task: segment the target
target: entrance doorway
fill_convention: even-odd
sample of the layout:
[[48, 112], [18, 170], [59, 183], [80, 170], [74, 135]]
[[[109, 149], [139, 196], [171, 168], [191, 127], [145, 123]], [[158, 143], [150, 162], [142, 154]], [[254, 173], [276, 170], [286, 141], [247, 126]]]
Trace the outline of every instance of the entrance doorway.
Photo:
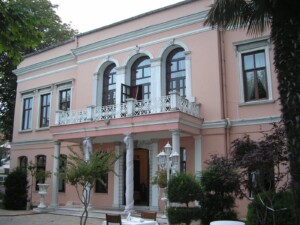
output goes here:
[[[149, 184], [150, 186], [149, 179], [149, 158], [148, 149], [138, 148], [134, 150], [134, 205], [139, 206], [149, 206]], [[125, 198], [126, 182], [126, 156], [123, 158], [125, 159], [124, 166], [124, 185], [123, 183], [124, 189], [124, 203], [126, 202]]]

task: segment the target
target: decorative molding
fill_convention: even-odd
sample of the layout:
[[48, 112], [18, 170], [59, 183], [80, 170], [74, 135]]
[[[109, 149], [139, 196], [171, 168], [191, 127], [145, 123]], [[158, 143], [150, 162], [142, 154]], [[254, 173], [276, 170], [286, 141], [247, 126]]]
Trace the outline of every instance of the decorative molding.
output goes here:
[[[270, 124], [275, 122], [279, 122], [281, 120], [281, 116], [279, 114], [278, 116], [262, 117], [254, 118], [240, 119], [234, 120], [230, 120], [230, 123], [232, 127], [235, 126], [235, 127], [240, 126], [257, 125], [264, 124]], [[201, 129], [207, 129], [220, 128], [224, 128], [228, 125], [227, 120], [220, 120], [216, 121], [208, 121], [203, 123], [201, 127]]]
[[235, 120], [231, 120], [231, 126], [240, 126], [255, 125], [266, 124], [270, 124], [275, 122], [279, 122], [281, 120], [281, 116], [279, 115], [277, 116], [263, 117], [253, 118], [245, 119]]
[[70, 53], [69, 54], [61, 56], [51, 59], [47, 60], [34, 64], [21, 68], [12, 71], [17, 75], [15, 76], [18, 76], [31, 72], [45, 68], [59, 64], [70, 61], [75, 59], [74, 55]]
[[16, 146], [29, 145], [42, 144], [55, 143], [55, 141], [54, 140], [50, 140], [46, 139], [44, 140], [33, 140], [27, 141], [13, 142], [12, 141], [11, 146]]
[[[57, 73], [62, 72], [66, 70], [72, 69], [77, 67], [77, 65], [71, 65], [73, 66], [64, 67], [60, 69], [55, 70], [44, 73], [39, 74], [34, 76], [30, 76], [30, 77], [18, 80], [17, 83], [21, 83], [27, 81], [28, 81], [39, 78], [44, 77], [50, 75], [57, 75]], [[36, 70], [41, 69], [43, 68], [39, 68]]]
[[209, 10], [207, 10], [196, 13], [176, 19], [155, 25], [154, 25], [134, 31], [114, 37], [110, 38], [97, 42], [86, 45], [72, 50], [73, 53], [78, 56], [79, 55], [85, 54], [91, 52], [114, 45], [125, 42], [133, 40], [147, 36], [155, 34], [188, 25], [202, 21], [206, 18], [208, 11]]

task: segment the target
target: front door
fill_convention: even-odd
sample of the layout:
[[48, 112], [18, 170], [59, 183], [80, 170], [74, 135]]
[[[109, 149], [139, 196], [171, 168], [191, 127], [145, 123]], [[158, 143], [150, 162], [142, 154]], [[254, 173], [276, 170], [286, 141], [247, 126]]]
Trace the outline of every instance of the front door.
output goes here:
[[[138, 206], [149, 206], [149, 191], [150, 187], [149, 176], [149, 156], [148, 152], [150, 152], [146, 149], [138, 148], [134, 150], [134, 204]], [[124, 185], [123, 183], [124, 189], [124, 203], [126, 202], [125, 198], [126, 186], [125, 187], [126, 181], [126, 157], [123, 158], [125, 159], [124, 166]]]

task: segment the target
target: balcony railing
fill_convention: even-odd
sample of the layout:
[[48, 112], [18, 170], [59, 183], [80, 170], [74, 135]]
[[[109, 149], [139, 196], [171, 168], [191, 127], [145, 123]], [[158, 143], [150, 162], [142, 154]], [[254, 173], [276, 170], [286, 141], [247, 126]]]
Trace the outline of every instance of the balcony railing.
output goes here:
[[167, 96], [163, 96], [159, 99], [143, 100], [138, 101], [135, 99], [127, 99], [126, 103], [113, 105], [94, 107], [96, 106], [91, 106], [84, 109], [79, 110], [65, 111], [56, 111], [55, 125], [62, 125], [75, 124], [93, 121], [107, 120], [111, 119], [131, 117], [147, 115], [151, 114], [164, 113], [174, 111], [179, 111], [195, 117], [200, 118], [200, 105], [193, 102], [190, 102], [186, 99], [180, 96], [179, 96], [177, 92], [173, 92]]

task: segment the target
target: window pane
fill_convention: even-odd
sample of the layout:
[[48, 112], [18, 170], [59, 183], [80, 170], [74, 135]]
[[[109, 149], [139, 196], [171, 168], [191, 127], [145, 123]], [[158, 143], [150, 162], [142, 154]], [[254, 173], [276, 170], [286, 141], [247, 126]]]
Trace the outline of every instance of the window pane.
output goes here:
[[178, 66], [179, 68], [177, 69], [181, 70], [185, 70], [185, 62], [186, 61], [182, 60], [178, 62]]
[[151, 76], [151, 72], [150, 67], [148, 67], [144, 69], [144, 77], [150, 77]]
[[254, 68], [254, 64], [253, 55], [245, 55], [244, 58], [244, 68], [245, 70], [252, 69]]
[[246, 100], [251, 100], [255, 99], [255, 91], [254, 76], [254, 72], [250, 72], [246, 73]]
[[265, 56], [264, 52], [259, 53], [255, 54], [255, 60], [256, 68], [261, 67], [265, 67]]
[[267, 84], [265, 70], [260, 70], [258, 71], [257, 72], [258, 88], [259, 99], [260, 98], [266, 98], [267, 96]]

